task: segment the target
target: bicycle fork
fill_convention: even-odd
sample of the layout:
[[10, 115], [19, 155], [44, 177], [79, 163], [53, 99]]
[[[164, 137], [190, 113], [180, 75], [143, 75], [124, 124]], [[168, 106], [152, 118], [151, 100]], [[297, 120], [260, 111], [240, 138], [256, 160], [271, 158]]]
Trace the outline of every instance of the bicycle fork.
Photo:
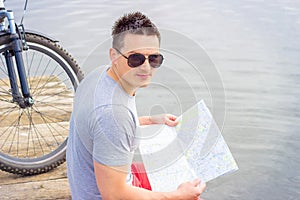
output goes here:
[[[23, 46], [22, 41], [18, 34], [16, 30], [16, 26], [14, 20], [13, 14], [10, 10], [5, 12], [9, 23], [10, 35], [11, 40], [12, 50], [7, 50], [4, 54], [5, 59], [9, 77], [12, 95], [13, 99], [12, 101], [17, 103], [21, 108], [31, 107], [34, 103], [29, 90], [23, 59], [22, 54]], [[17, 75], [18, 75], [20, 83], [22, 94], [22, 96], [20, 93], [17, 81]], [[17, 70], [18, 74], [16, 74], [15, 66], [13, 61], [13, 57], [15, 57], [15, 63], [17, 67]]]

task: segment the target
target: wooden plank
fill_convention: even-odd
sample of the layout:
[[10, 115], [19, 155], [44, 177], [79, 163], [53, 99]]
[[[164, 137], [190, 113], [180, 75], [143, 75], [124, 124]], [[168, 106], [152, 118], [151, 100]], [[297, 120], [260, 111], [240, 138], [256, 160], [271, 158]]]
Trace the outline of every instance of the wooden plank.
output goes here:
[[8, 200], [31, 199], [71, 199], [69, 186], [66, 173], [66, 164], [63, 165], [47, 173], [34, 176], [24, 177], [0, 171], [0, 199]]

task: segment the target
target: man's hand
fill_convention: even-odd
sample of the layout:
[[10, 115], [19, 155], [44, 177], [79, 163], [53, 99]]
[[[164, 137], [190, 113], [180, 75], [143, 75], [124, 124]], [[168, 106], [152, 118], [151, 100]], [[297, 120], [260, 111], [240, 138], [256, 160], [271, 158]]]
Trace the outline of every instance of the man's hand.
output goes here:
[[178, 193], [181, 198], [181, 199], [192, 200], [198, 200], [201, 194], [202, 194], [206, 187], [206, 184], [204, 183], [199, 183], [202, 182], [198, 179], [197, 179], [192, 182], [187, 182], [180, 184], [176, 192], [178, 192]]
[[177, 117], [175, 115], [169, 114], [160, 114], [158, 115], [149, 116], [145, 116], [139, 117], [139, 119], [140, 125], [144, 125], [159, 124], [165, 124], [169, 126], [176, 126], [178, 123]]
[[152, 124], [165, 124], [169, 126], [176, 126], [178, 124], [177, 117], [175, 115], [169, 114], [161, 114], [157, 115], [149, 116], [151, 123]]

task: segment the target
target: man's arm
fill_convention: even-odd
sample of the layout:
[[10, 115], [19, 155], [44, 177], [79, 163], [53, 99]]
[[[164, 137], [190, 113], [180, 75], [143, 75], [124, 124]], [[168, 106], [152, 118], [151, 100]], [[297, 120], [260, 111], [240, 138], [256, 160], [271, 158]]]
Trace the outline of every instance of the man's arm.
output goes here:
[[176, 126], [178, 124], [177, 117], [175, 115], [167, 114], [159, 114], [161, 115], [145, 116], [139, 117], [139, 119], [140, 125], [144, 125], [159, 124], [165, 124], [171, 126]]
[[189, 182], [181, 184], [176, 191], [170, 192], [155, 192], [140, 188], [136, 187], [126, 184], [126, 178], [127, 174], [128, 166], [118, 167], [109, 167], [101, 164], [94, 161], [94, 165], [95, 173], [97, 184], [103, 200], [120, 200], [118, 199], [127, 200], [125, 199], [132, 200], [194, 200], [198, 198], [205, 188], [205, 184], [201, 184], [198, 188], [199, 180], [193, 182]]

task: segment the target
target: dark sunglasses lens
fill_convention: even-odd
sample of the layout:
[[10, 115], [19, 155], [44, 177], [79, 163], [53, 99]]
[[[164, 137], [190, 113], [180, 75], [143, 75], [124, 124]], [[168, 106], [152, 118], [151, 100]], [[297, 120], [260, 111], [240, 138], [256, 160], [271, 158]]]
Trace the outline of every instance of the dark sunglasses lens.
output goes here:
[[162, 65], [163, 60], [163, 56], [160, 54], [156, 54], [158, 55], [149, 55], [149, 62], [151, 66], [151, 67], [156, 68], [160, 67], [161, 63]]
[[143, 64], [144, 63], [146, 58], [145, 57], [143, 54], [131, 54], [128, 58], [128, 65], [131, 67], [137, 67]]

